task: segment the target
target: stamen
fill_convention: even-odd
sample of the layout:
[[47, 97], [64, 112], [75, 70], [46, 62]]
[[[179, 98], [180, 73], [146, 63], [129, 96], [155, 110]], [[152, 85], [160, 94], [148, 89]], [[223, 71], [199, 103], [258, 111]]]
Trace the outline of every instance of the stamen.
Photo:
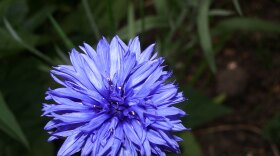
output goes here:
[[135, 112], [133, 111], [129, 112], [133, 115], [135, 115]]

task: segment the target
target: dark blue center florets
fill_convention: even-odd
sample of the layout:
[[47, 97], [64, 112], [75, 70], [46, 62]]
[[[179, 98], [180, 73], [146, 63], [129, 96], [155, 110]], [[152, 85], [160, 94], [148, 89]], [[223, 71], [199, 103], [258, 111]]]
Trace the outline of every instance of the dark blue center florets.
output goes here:
[[112, 101], [112, 103], [111, 101], [109, 106], [110, 110], [110, 114], [113, 116], [117, 116], [119, 120], [123, 120], [124, 116], [123, 114], [124, 110], [128, 109], [127, 108], [124, 104], [116, 101]]
[[122, 87], [117, 87], [116, 91], [111, 93], [109, 101], [109, 105], [108, 106], [109, 108], [108, 113], [112, 115], [112, 117], [117, 116], [120, 121], [125, 120], [128, 118], [136, 118], [135, 113], [134, 111], [130, 111], [129, 108], [130, 108], [128, 103], [126, 102], [123, 89]]
[[58, 153], [59, 156], [68, 156], [76, 153], [80, 151], [82, 156], [93, 155], [117, 155], [121, 156], [126, 155], [145, 155], [149, 156], [153, 153], [155, 155], [165, 155], [165, 152], [179, 152], [179, 146], [177, 142], [183, 140], [175, 135], [171, 132], [187, 130], [181, 123], [180, 117], [184, 116], [185, 112], [171, 105], [181, 102], [185, 99], [174, 83], [167, 83], [166, 80], [171, 76], [171, 72], [163, 71], [163, 58], [157, 58], [157, 53], [153, 54], [154, 43], [142, 52], [140, 47], [140, 43], [138, 37], [130, 41], [128, 46], [116, 36], [109, 44], [105, 38], [99, 41], [96, 52], [92, 47], [87, 44], [80, 47], [84, 54], [80, 53], [73, 49], [70, 55], [71, 65], [60, 65], [51, 70], [51, 75], [56, 82], [62, 85], [62, 87], [47, 92], [46, 99], [54, 101], [54, 104], [44, 104], [43, 115], [53, 118], [45, 125], [45, 130], [49, 131], [50, 135], [49, 141], [61, 138], [66, 138]]

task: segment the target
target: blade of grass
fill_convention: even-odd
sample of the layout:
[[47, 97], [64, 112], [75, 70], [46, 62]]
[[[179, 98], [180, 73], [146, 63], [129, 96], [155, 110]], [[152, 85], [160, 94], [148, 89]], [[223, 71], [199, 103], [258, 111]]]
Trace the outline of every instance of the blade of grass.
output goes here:
[[3, 130], [12, 137], [23, 144], [25, 147], [29, 148], [29, 144], [28, 141], [25, 136], [22, 130], [15, 117], [8, 107], [3, 97], [1, 91], [0, 94], [0, 128]]
[[55, 44], [55, 49], [62, 62], [62, 63], [69, 64], [70, 64], [70, 60], [68, 58], [65, 54], [66, 53], [62, 53], [64, 52], [56, 45]]
[[224, 102], [226, 98], [226, 94], [224, 93], [222, 93], [213, 98], [213, 102], [217, 104], [222, 104]]
[[128, 20], [128, 31], [129, 29], [128, 33], [130, 38], [133, 38], [135, 35], [135, 24], [134, 9], [132, 1], [130, 4], [129, 2], [128, 11], [128, 18], [127, 16]]
[[[136, 20], [134, 26], [135, 24], [134, 31], [135, 29], [135, 34], [142, 33], [149, 30], [156, 28], [159, 28], [168, 27], [168, 24], [165, 19], [159, 16], [147, 16], [142, 20], [143, 19]], [[130, 26], [126, 25], [117, 32], [118, 35], [123, 39], [129, 39], [128, 31], [129, 27]], [[142, 30], [142, 23], [144, 20], [145, 24], [146, 22], [144, 30]]]
[[256, 31], [269, 32], [273, 32], [280, 33], [280, 23], [268, 21], [266, 20], [252, 18], [237, 17], [233, 18], [232, 18], [224, 20], [215, 26], [211, 35], [222, 34], [226, 32], [232, 32], [237, 30], [250, 31]]
[[[207, 64], [206, 60], [204, 60], [199, 64], [198, 68], [194, 74], [194, 75], [190, 82], [187, 86], [187, 88], [191, 88], [199, 79], [204, 72], [205, 68], [206, 70]], [[228, 41], [230, 39], [231, 35], [229, 34], [224, 34], [220, 39], [220, 41], [214, 49], [213, 51], [214, 55], [218, 54], [224, 46], [227, 40]], [[211, 31], [212, 32], [213, 28]], [[204, 85], [206, 85], [205, 83]]]
[[56, 31], [63, 41], [65, 45], [68, 49], [70, 49], [74, 48], [74, 45], [71, 41], [66, 35], [62, 29], [56, 21], [52, 16], [51, 14], [48, 14], [48, 17], [54, 27]]
[[54, 64], [53, 63], [52, 59], [45, 55], [40, 51], [34, 48], [28, 44], [24, 42], [13, 28], [7, 19], [3, 18], [5, 19], [3, 19], [5, 26], [13, 38], [22, 46], [28, 50], [33, 54], [45, 62], [50, 65]]
[[100, 35], [99, 30], [97, 26], [94, 18], [92, 14], [92, 12], [89, 5], [88, 0], [82, 0], [82, 2], [86, 15], [87, 18], [90, 24], [92, 30], [95, 36], [95, 37], [97, 41], [100, 37]]
[[232, 15], [235, 13], [229, 10], [219, 9], [214, 9], [209, 11], [209, 16], [227, 16]]
[[169, 24], [171, 30], [172, 30], [176, 27], [175, 26], [174, 18], [172, 18], [172, 11], [171, 11], [173, 6], [172, 5], [171, 3], [165, 0], [154, 0], [154, 5], [157, 12], [157, 14], [158, 14], [166, 18]]
[[208, 16], [210, 4], [210, 0], [203, 0], [200, 5], [198, 14], [197, 21], [198, 32], [200, 43], [202, 47], [204, 54], [212, 72], [214, 73], [216, 72], [216, 68], [215, 63], [213, 51], [211, 40], [210, 32], [209, 29]]
[[233, 4], [234, 4], [236, 10], [240, 16], [243, 16], [242, 10], [241, 9], [240, 4], [238, 0], [233, 0]]
[[183, 8], [177, 20], [175, 22], [173, 30], [172, 28], [167, 37], [167, 42], [170, 42], [176, 31], [182, 23], [184, 20], [187, 14], [187, 9], [185, 8]]

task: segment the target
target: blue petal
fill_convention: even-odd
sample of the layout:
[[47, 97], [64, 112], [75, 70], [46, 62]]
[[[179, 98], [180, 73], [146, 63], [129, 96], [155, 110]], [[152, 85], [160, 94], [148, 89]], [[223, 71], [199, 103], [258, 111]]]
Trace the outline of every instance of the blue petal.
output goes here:
[[84, 43], [84, 50], [87, 55], [92, 59], [95, 59], [97, 57], [97, 53], [96, 52], [91, 46], [86, 43]]
[[151, 147], [149, 141], [146, 139], [144, 142], [143, 147], [144, 145], [145, 155], [147, 156], [151, 156]]
[[[43, 116], [52, 112], [65, 111], [71, 111], [75, 112], [80, 111], [86, 112], [89, 111], [93, 111], [89, 109], [89, 107], [84, 106], [80, 104], [75, 105], [77, 106], [63, 105], [50, 105], [50, 107], [44, 109], [44, 111]], [[82, 106], [79, 106], [80, 105]]]
[[136, 54], [136, 59], [139, 60], [140, 52], [141, 54], [141, 49], [139, 39], [139, 37], [135, 37], [129, 45], [129, 51], [130, 51]]
[[153, 152], [159, 156], [166, 156], [166, 155], [158, 146], [154, 146], [152, 149]]
[[131, 72], [136, 63], [136, 58], [134, 53], [127, 52], [127, 55], [124, 57], [123, 62], [121, 65], [120, 73], [119, 74], [118, 79], [119, 77], [118, 81], [118, 84], [116, 85], [123, 86], [123, 84]]
[[151, 60], [153, 60], [157, 57], [158, 53], [159, 52], [155, 52], [150, 59]]
[[116, 80], [113, 79], [115, 74], [118, 76], [120, 71], [121, 64], [123, 60], [124, 51], [122, 49], [118, 41], [117, 37], [114, 37], [111, 42], [110, 45], [110, 77], [113, 81], [114, 82], [116, 83]]
[[128, 50], [128, 46], [116, 35], [115, 37], [117, 38], [120, 45], [124, 52], [127, 52]]
[[56, 97], [54, 96], [65, 98], [73, 99], [77, 99], [91, 103], [95, 102], [96, 101], [91, 98], [90, 98], [86, 95], [73, 90], [69, 88], [56, 88], [58, 89], [51, 90], [47, 92], [47, 93], [52, 96], [50, 97]]
[[97, 91], [103, 89], [103, 85], [104, 86], [101, 82], [102, 82], [102, 77], [99, 70], [92, 60], [86, 56], [84, 56], [85, 62], [83, 67], [85, 71], [85, 73], [88, 78], [90, 82], [95, 88]]
[[114, 143], [114, 137], [111, 136], [107, 141], [105, 145], [101, 146], [101, 150], [99, 151], [98, 155], [105, 155], [105, 153], [106, 153], [110, 150]]
[[47, 141], [50, 142], [54, 140], [59, 139], [59, 138], [54, 136], [50, 136]]
[[161, 136], [173, 149], [178, 150], [179, 150], [179, 146], [176, 141], [171, 138], [170, 137], [168, 134], [165, 134], [167, 133], [161, 130], [158, 130], [158, 131]]
[[150, 129], [147, 134], [147, 139], [151, 142], [155, 144], [162, 145], [166, 145], [166, 141], [163, 139], [161, 137], [158, 133], [158, 132], [155, 131]]
[[138, 61], [138, 64], [140, 64], [146, 61], [150, 60], [151, 55], [154, 49], [155, 44], [152, 44], [149, 46], [142, 52]]
[[45, 125], [44, 129], [46, 130], [50, 130], [56, 127], [56, 125], [60, 123], [61, 122], [59, 122], [56, 120], [51, 120]]
[[94, 133], [96, 133], [96, 138], [95, 143], [93, 148], [92, 153], [98, 155], [99, 150], [100, 152], [101, 143], [100, 145], [101, 139], [102, 138], [103, 138], [107, 131], [109, 126], [109, 123], [108, 122], [104, 122], [100, 127], [100, 128], [96, 130], [98, 131]]
[[95, 116], [94, 118], [92, 117], [89, 123], [83, 128], [82, 127], [82, 131], [87, 132], [89, 132], [95, 129], [100, 127], [100, 126], [111, 116], [105, 113], [101, 113], [101, 114]]
[[137, 120], [132, 120], [131, 122], [132, 126], [135, 131], [137, 135], [140, 139], [142, 143], [143, 143], [146, 137], [146, 131], [139, 121]]
[[67, 138], [58, 152], [58, 155], [61, 156], [68, 156], [73, 154], [79, 151], [80, 151], [81, 148], [84, 142], [84, 140], [86, 136], [84, 135], [75, 134], [71, 136], [70, 136]]
[[183, 141], [183, 139], [177, 136], [173, 135], [173, 139], [176, 141]]
[[184, 125], [180, 123], [176, 124], [175, 123], [172, 129], [172, 131], [179, 131], [190, 130], [190, 128], [188, 128], [184, 127]]
[[157, 121], [152, 124], [150, 125], [153, 127], [157, 129], [160, 129], [170, 131], [173, 127], [173, 125], [172, 124], [165, 121]]
[[177, 89], [175, 87], [171, 87], [167, 89], [166, 89], [163, 91], [157, 94], [154, 94], [151, 99], [154, 103], [162, 103], [160, 102], [168, 100], [170, 99], [175, 96], [176, 96], [177, 92]]
[[99, 42], [97, 45], [97, 51], [98, 61], [100, 64], [100, 69], [99, 67], [100, 72], [104, 71], [105, 75], [109, 78], [110, 68], [110, 46], [105, 38], [103, 37]]
[[122, 144], [124, 138], [124, 134], [123, 129], [121, 124], [119, 124], [115, 131], [115, 137], [114, 135], [115, 140], [114, 138], [114, 143], [111, 148], [111, 152], [110, 152], [112, 156], [115, 155], [117, 155], [118, 151], [119, 151]]
[[147, 79], [143, 84], [138, 87], [134, 89], [135, 95], [133, 96], [138, 97], [139, 97], [143, 98], [149, 95], [152, 87], [151, 86], [158, 80], [162, 73], [162, 68], [157, 68]]
[[81, 72], [79, 71], [82, 70], [81, 65], [82, 67], [83, 61], [81, 58], [79, 53], [74, 49], [72, 49], [70, 55], [70, 60], [73, 66], [77, 72]]
[[70, 130], [58, 130], [54, 132], [51, 133], [51, 135], [58, 137], [67, 137], [77, 133], [80, 132], [80, 127], [78, 127], [78, 128]]
[[71, 123], [77, 123], [90, 121], [96, 114], [95, 112], [75, 112], [73, 113], [68, 113], [61, 115], [55, 113], [51, 113], [54, 118], [60, 120], [64, 122]]
[[126, 136], [128, 139], [136, 144], [140, 145], [141, 143], [141, 141], [133, 128], [131, 124], [127, 122], [123, 122], [123, 126], [125, 133], [126, 131]]
[[94, 142], [93, 144], [92, 139], [92, 137], [94, 134], [91, 135], [87, 137], [89, 138], [87, 138], [85, 143], [82, 149], [81, 154], [82, 156], [86, 156], [91, 154]]
[[119, 155], [122, 156], [137, 156], [137, 152], [136, 151], [135, 146], [133, 146], [130, 140], [126, 139], [125, 138], [123, 145], [123, 146], [120, 150]]
[[169, 116], [178, 115], [178, 117], [182, 117], [186, 115], [187, 114], [183, 111], [175, 107], [164, 107], [166, 108], [162, 108], [158, 109], [156, 113], [161, 116]]
[[149, 76], [156, 70], [154, 69], [157, 69], [160, 63], [161, 62], [154, 61], [156, 62], [148, 62], [144, 64], [133, 73], [132, 74], [129, 78], [127, 83], [125, 87], [127, 91], [128, 90], [132, 88], [137, 85]]

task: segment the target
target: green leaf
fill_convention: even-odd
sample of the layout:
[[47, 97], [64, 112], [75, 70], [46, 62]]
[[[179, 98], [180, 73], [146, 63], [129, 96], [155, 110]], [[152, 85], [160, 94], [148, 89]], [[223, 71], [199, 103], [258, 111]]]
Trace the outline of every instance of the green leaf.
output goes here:
[[202, 156], [202, 151], [198, 142], [194, 135], [189, 131], [185, 131], [178, 134], [178, 136], [182, 138], [184, 140], [181, 142], [179, 142], [180, 144], [181, 153], [180, 154], [176, 154], [172, 153], [166, 155], [170, 156], [179, 156], [177, 155], [186, 156]]
[[21, 128], [16, 120], [15, 116], [13, 114], [10, 110], [5, 102], [1, 92], [0, 93], [0, 128], [3, 130], [12, 137], [22, 143], [28, 148], [29, 148], [29, 144]]
[[213, 29], [212, 34], [214, 35], [218, 34], [222, 34], [226, 32], [231, 32], [239, 30], [248, 31], [254, 31], [271, 32], [280, 33], [280, 23], [259, 19], [254, 18], [236, 17], [237, 18], [232, 18], [224, 20], [218, 24]]
[[42, 25], [47, 19], [47, 17], [48, 13], [52, 13], [55, 9], [54, 7], [48, 6], [44, 8], [39, 10], [39, 11], [33, 14], [32, 16], [25, 20], [22, 26], [25, 30], [32, 31], [33, 31]]
[[128, 18], [127, 16], [128, 22], [128, 29], [129, 27], [128, 31], [129, 29], [128, 33], [130, 38], [131, 38], [135, 37], [136, 33], [135, 35], [135, 22], [134, 11], [134, 7], [132, 1], [130, 4], [129, 2], [128, 11]]
[[276, 116], [272, 118], [264, 128], [263, 130], [263, 134], [264, 138], [270, 141], [279, 145], [280, 145], [280, 113], [279, 113], [275, 115]]
[[198, 35], [200, 40], [200, 44], [202, 48], [207, 61], [213, 73], [217, 72], [216, 71], [216, 67], [214, 58], [214, 54], [212, 46], [210, 33], [209, 28], [208, 17], [210, 4], [210, 0], [203, 0], [200, 5], [199, 8], [197, 19], [197, 23]]
[[233, 0], [233, 3], [235, 8], [240, 16], [244, 15], [243, 14], [239, 3], [239, 0]]
[[1, 35], [0, 44], [0, 57], [13, 54], [23, 49], [22, 46], [19, 45], [13, 38], [7, 30], [0, 28], [0, 37]]
[[184, 118], [183, 119], [187, 127], [195, 128], [200, 126], [219, 117], [223, 116], [230, 113], [231, 111], [232, 110], [222, 105], [219, 105], [213, 102], [212, 100], [198, 92], [191, 89], [184, 91], [185, 96], [188, 97], [188, 101], [185, 104], [183, 108], [190, 115]]
[[56, 31], [63, 41], [65, 45], [68, 49], [70, 49], [74, 48], [74, 45], [64, 32], [62, 29], [53, 17], [49, 14], [48, 16], [50, 20]]
[[[38, 66], [43, 65], [39, 60], [32, 57], [26, 57], [23, 59], [20, 57], [7, 57], [4, 62], [1, 62], [0, 69], [0, 84], [2, 92], [5, 96], [5, 100], [9, 107], [17, 118], [18, 123], [20, 123], [21, 127], [25, 135], [29, 142], [30, 147], [28, 151], [20, 142], [15, 140], [1, 131], [0, 132], [0, 155], [7, 156], [51, 156], [55, 155], [53, 147], [53, 143], [47, 142], [47, 132], [43, 128], [46, 123], [48, 119], [40, 117], [42, 113], [41, 111], [42, 107], [42, 103], [44, 100], [45, 92], [48, 87], [53, 87], [54, 84], [52, 82], [48, 72], [43, 72], [38, 70]], [[0, 111], [0, 115], [2, 114]]]
[[184, 134], [179, 136], [185, 141], [182, 142], [183, 152], [182, 150], [182, 155], [187, 156], [202, 156], [202, 152], [200, 146], [197, 141], [194, 135], [190, 132], [184, 132], [186, 133], [182, 133]]
[[13, 28], [9, 22], [9, 21], [4, 18], [4, 23], [7, 29], [11, 35], [14, 39], [16, 41], [23, 47], [27, 49], [30, 52], [43, 60], [47, 63], [52, 64], [52, 62], [51, 58], [50, 58], [46, 55], [33, 47], [31, 46], [33, 45], [28, 44], [24, 41], [22, 39], [18, 34]]

